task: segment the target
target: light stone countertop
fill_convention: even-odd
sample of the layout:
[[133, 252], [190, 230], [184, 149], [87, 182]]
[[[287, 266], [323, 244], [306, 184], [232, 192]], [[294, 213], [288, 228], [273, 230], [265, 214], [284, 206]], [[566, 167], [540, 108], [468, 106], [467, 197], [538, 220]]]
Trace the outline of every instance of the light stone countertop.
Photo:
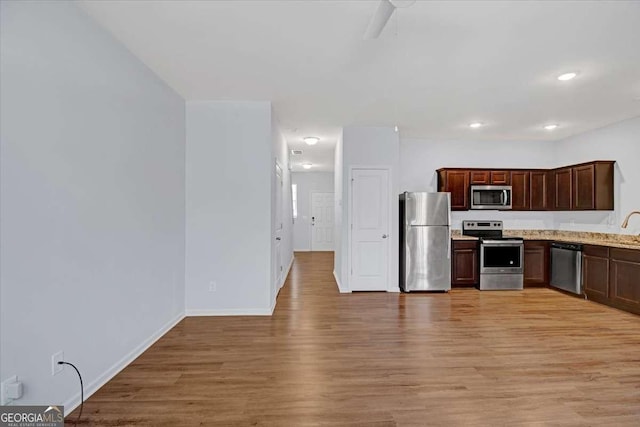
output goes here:
[[[573, 231], [547, 230], [504, 230], [502, 234], [506, 237], [521, 237], [527, 240], [543, 240], [567, 242], [592, 245], [596, 245], [619, 248], [634, 249], [640, 250], [640, 236], [617, 234], [598, 233]], [[477, 238], [469, 236], [463, 236], [460, 230], [452, 230], [452, 240], [477, 240]]]

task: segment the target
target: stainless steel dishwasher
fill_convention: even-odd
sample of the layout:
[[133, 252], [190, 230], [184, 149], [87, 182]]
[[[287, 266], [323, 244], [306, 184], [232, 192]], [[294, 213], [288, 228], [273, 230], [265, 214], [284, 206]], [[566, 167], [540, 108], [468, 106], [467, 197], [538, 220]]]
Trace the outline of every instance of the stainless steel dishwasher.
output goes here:
[[582, 295], [582, 254], [583, 246], [580, 244], [555, 242], [551, 244], [551, 286], [576, 294]]

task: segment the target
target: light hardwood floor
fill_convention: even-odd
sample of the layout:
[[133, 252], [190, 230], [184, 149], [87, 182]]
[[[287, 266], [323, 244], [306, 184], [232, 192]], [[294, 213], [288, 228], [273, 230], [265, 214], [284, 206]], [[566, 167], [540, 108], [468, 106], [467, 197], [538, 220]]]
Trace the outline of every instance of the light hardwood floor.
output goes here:
[[338, 293], [332, 274], [332, 253], [298, 253], [273, 317], [187, 317], [85, 403], [83, 425], [106, 426], [166, 426], [231, 425], [308, 426], [314, 425], [411, 426], [640, 426], [640, 317], [546, 289], [531, 289], [519, 292], [482, 292], [472, 289], [454, 290], [447, 294]]

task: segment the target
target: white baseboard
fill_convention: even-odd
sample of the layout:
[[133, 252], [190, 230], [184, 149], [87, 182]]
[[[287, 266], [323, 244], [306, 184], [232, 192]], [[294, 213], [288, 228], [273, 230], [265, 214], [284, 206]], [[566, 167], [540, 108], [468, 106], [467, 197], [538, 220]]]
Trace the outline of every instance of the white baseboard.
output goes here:
[[343, 288], [341, 283], [336, 274], [335, 270], [334, 269], [333, 274], [334, 278], [338, 287], [339, 292], [342, 293], [351, 293], [351, 290], [348, 290]]
[[271, 303], [270, 314], [272, 315], [275, 309], [279, 292], [284, 285], [292, 267], [295, 258], [293, 254], [291, 258], [291, 259], [284, 275], [283, 276], [281, 283], [279, 285], [275, 295], [272, 302]]
[[268, 316], [272, 314], [269, 308], [237, 308], [235, 309], [188, 309], [186, 312], [186, 317], [211, 316]]
[[310, 249], [308, 248], [304, 249], [294, 249], [294, 252], [310, 252]]
[[278, 289], [282, 288], [287, 279], [293, 264], [295, 257], [295, 256], [296, 255], [292, 254], [290, 261], [284, 275], [282, 276], [282, 280], [278, 287]]
[[[85, 401], [93, 394], [119, 373], [170, 330], [181, 321], [185, 317], [184, 312], [180, 314], [165, 324], [157, 331], [117, 362], [110, 368], [92, 382], [85, 386], [84, 393], [84, 397]], [[69, 414], [80, 405], [80, 393], [79, 393], [64, 403], [65, 416]]]

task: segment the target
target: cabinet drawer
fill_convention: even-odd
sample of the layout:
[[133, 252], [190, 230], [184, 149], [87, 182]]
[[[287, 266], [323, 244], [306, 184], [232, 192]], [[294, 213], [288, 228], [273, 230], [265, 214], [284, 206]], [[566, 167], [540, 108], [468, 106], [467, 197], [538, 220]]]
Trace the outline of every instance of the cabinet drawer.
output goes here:
[[610, 258], [613, 260], [627, 261], [628, 262], [640, 263], [640, 250], [627, 249], [617, 248], [610, 248]]
[[453, 244], [452, 245], [454, 250], [457, 249], [476, 249], [478, 246], [478, 241], [474, 240], [453, 240]]
[[584, 255], [599, 257], [608, 258], [609, 256], [609, 248], [604, 246], [586, 245], [584, 245], [583, 249]]

